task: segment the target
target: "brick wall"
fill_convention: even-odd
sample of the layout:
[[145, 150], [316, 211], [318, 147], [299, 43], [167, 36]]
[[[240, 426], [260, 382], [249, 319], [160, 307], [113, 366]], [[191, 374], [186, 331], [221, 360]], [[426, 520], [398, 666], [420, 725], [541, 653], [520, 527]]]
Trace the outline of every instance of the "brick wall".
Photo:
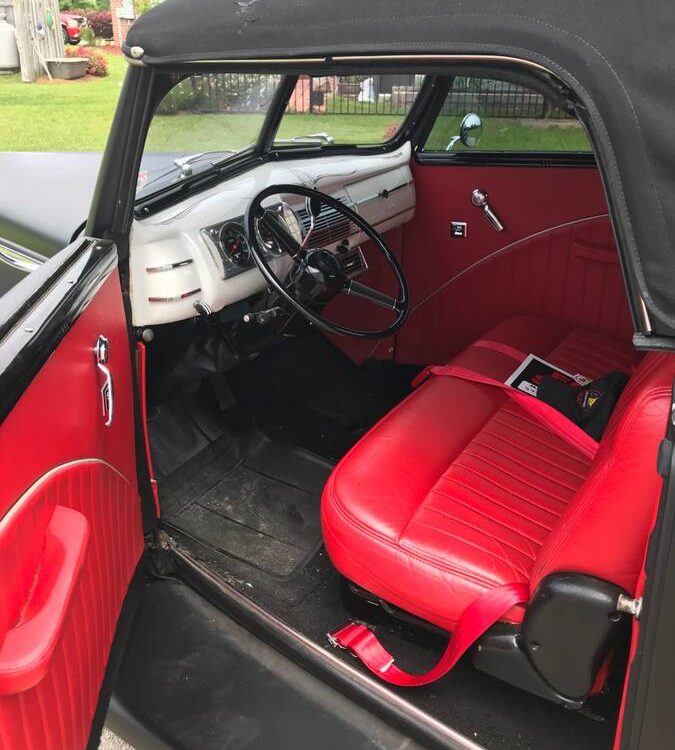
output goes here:
[[113, 30], [114, 42], [116, 46], [120, 46], [125, 39], [128, 31], [132, 24], [135, 17], [132, 0], [111, 0], [110, 4], [111, 10]]

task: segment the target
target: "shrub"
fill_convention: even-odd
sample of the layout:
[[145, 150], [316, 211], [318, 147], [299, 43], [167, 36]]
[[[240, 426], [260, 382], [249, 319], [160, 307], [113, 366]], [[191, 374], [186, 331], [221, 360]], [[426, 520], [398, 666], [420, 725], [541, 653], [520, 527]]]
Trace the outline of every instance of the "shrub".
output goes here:
[[108, 40], [113, 38], [112, 16], [110, 11], [96, 11], [92, 12], [81, 13], [87, 18], [89, 24], [97, 38]]
[[86, 71], [87, 75], [98, 77], [104, 77], [108, 75], [108, 63], [104, 55], [94, 49], [77, 46], [78, 47], [69, 47], [65, 50], [67, 55], [73, 57], [87, 58], [89, 62]]
[[80, 34], [81, 42], [85, 45], [94, 46], [96, 41], [96, 36], [92, 28], [89, 25], [81, 27]]

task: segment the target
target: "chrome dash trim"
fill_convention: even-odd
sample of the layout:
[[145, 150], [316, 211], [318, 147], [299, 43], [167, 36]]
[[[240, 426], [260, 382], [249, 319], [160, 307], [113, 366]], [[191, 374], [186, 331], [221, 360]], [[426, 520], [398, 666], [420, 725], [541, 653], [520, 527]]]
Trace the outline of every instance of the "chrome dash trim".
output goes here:
[[8, 265], [21, 271], [29, 273], [40, 267], [44, 261], [40, 261], [32, 256], [23, 253], [19, 250], [8, 247], [4, 244], [0, 243], [0, 260], [4, 262]]
[[166, 297], [162, 297], [156, 296], [148, 297], [148, 301], [152, 303], [166, 303], [179, 302], [197, 294], [202, 291], [200, 287], [195, 289], [177, 296]]
[[[387, 199], [392, 193], [406, 188], [413, 184], [413, 179], [400, 184], [392, 188], [385, 188], [376, 194], [354, 201], [353, 206], [359, 207], [363, 205], [379, 199]], [[348, 190], [351, 185], [350, 185], [346, 186]], [[352, 184], [358, 184], [357, 182]]]
[[146, 267], [145, 269], [147, 273], [160, 273], [184, 267], [193, 263], [193, 259], [188, 259], [176, 262], [153, 267]]

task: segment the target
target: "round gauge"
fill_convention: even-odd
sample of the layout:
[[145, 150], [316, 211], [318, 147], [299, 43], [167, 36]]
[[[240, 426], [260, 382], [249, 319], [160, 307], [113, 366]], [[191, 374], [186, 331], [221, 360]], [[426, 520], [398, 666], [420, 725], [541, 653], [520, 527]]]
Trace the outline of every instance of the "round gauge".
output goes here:
[[250, 263], [250, 251], [248, 241], [245, 235], [243, 227], [237, 224], [229, 223], [224, 225], [220, 231], [219, 238], [220, 249], [224, 259], [239, 267]]
[[273, 255], [280, 255], [282, 251], [278, 242], [267, 227], [263, 224], [258, 223], [256, 228], [260, 244], [266, 253]]

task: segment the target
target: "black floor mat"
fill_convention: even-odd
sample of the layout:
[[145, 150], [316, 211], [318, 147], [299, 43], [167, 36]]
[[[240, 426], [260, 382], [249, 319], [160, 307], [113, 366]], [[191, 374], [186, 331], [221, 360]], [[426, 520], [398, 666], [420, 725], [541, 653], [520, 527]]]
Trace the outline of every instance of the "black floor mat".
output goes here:
[[210, 382], [192, 394], [179, 394], [152, 405], [149, 414], [150, 441], [159, 487], [162, 518], [172, 535], [213, 571], [264, 606], [279, 612], [298, 604], [333, 571], [320, 542], [320, 494], [333, 465], [371, 425], [407, 394], [416, 369], [382, 362], [356, 366], [321, 336], [309, 335], [283, 343], [231, 371], [222, 385], [234, 396], [235, 405], [221, 412]]
[[306, 336], [289, 342], [228, 373], [228, 380], [238, 400], [238, 407], [232, 410], [229, 418], [254, 424], [267, 434], [303, 447], [334, 462], [340, 459], [355, 442], [382, 416], [409, 393], [411, 380], [420, 368], [380, 362], [355, 365], [321, 336]]
[[321, 559], [320, 492], [333, 465], [302, 449], [267, 438], [256, 430], [243, 436], [224, 434], [204, 450], [184, 463], [172, 474], [159, 482], [164, 523], [174, 536], [190, 544], [194, 552], [232, 584], [270, 604], [282, 602], [297, 602], [317, 584], [315, 576], [306, 576], [305, 569], [315, 556]]
[[276, 443], [258, 433], [246, 439], [223, 437], [213, 444], [209, 452], [210, 460], [199, 460], [189, 484], [184, 483], [167, 496], [167, 500], [174, 511], [164, 517], [165, 523], [196, 539], [214, 550], [274, 576], [283, 578], [292, 575], [298, 567], [316, 552], [321, 544], [319, 501], [321, 489], [332, 467], [304, 450]]

